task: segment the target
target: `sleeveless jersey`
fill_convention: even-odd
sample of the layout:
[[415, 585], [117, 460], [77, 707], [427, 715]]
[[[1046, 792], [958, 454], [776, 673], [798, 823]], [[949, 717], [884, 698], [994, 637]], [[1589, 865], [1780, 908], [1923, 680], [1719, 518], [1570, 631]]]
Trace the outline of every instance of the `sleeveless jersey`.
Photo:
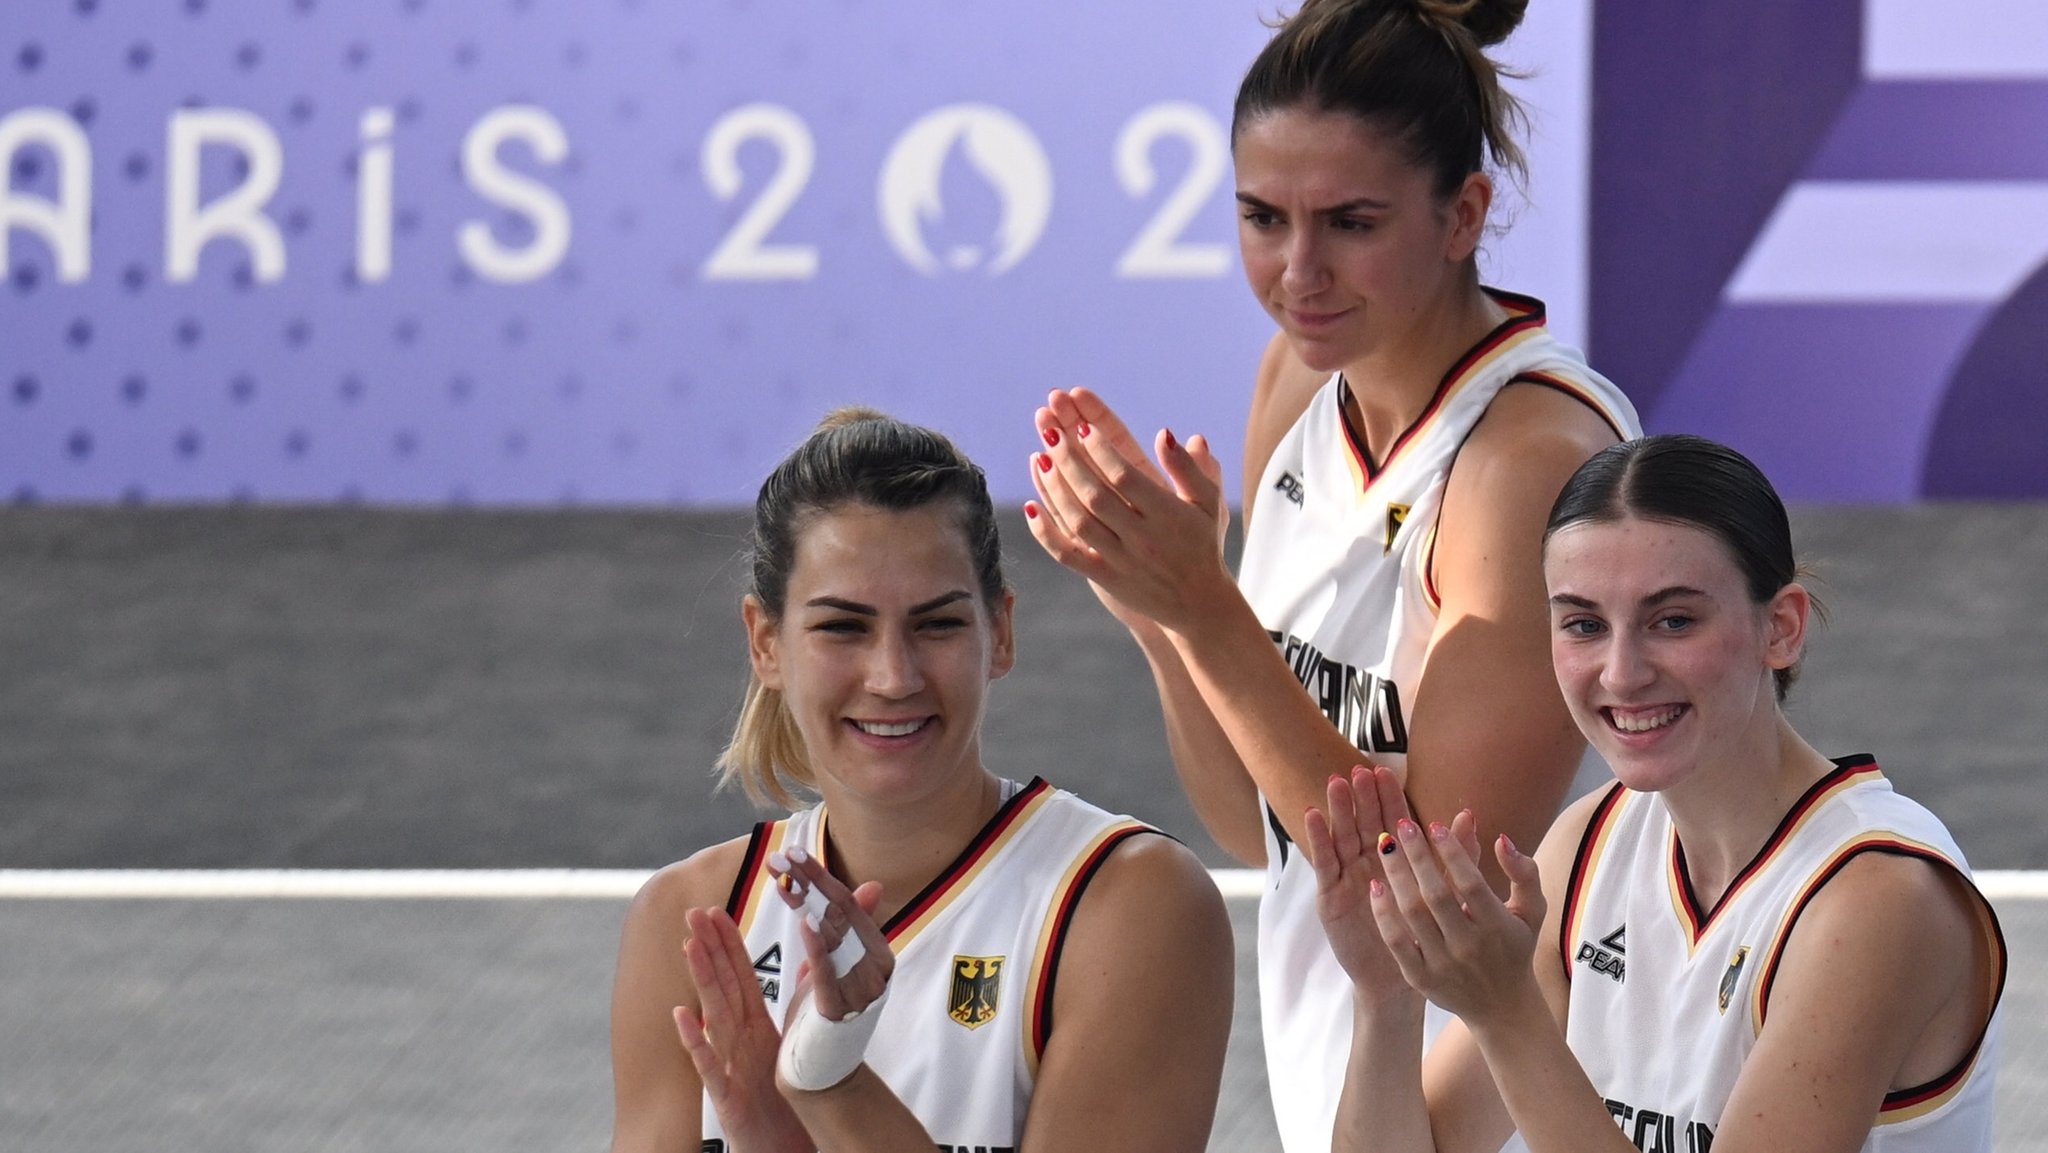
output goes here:
[[[1620, 1126], [1639, 1149], [1706, 1153], [1746, 1057], [1767, 1021], [1774, 978], [1785, 943], [1811, 898], [1847, 861], [1864, 852], [1918, 856], [1969, 879], [1964, 857], [1936, 816], [1894, 791], [1871, 757], [1847, 758], [1803, 795], [1713, 909], [1697, 908], [1669, 812], [1658, 797], [1613, 786], [1596, 810], [1581, 841], [1561, 910], [1560, 946], [1570, 983], [1567, 1041]], [[1862, 1148], [1867, 1153], [1960, 1153], [1990, 1150], [1998, 995], [2007, 959], [1993, 910], [1978, 894], [1979, 923], [1994, 956], [1993, 1018], [1973, 1051], [1934, 1082], [1887, 1095]]]
[[[1266, 464], [1240, 567], [1239, 586], [1308, 692], [1341, 734], [1379, 763], [1404, 771], [1408, 718], [1439, 607], [1430, 566], [1443, 495], [1456, 456], [1495, 396], [1510, 383], [1535, 383], [1563, 391], [1586, 402], [1625, 440], [1641, 434], [1634, 409], [1617, 388], [1588, 368], [1577, 351], [1555, 341], [1545, 326], [1543, 305], [1532, 298], [1488, 290], [1510, 316], [1464, 355], [1444, 377], [1428, 407], [1376, 464], [1344, 418], [1345, 383], [1338, 375], [1321, 388]], [[1258, 966], [1265, 1051], [1273, 1103], [1286, 1153], [1327, 1153], [1352, 1033], [1348, 981], [1330, 950], [1315, 911], [1314, 870], [1266, 809], [1267, 888], [1260, 906]]]
[[[1015, 1150], [1021, 1135], [1040, 1057], [1053, 1026], [1052, 1011], [1060, 953], [1077, 903], [1108, 853], [1128, 836], [1157, 831], [1137, 821], [1107, 813], [1036, 778], [1022, 788], [1005, 781], [1007, 800], [954, 861], [881, 927], [896, 953], [890, 996], [866, 1054], [866, 1061], [922, 1123], [940, 1149]], [[827, 812], [822, 805], [755, 827], [727, 905], [744, 939], [771, 1018], [783, 1028], [794, 1009], [798, 966], [806, 958], [798, 929], [802, 915], [781, 902], [765, 859], [773, 852], [799, 846], [825, 860]], [[702, 1109], [703, 1153], [723, 1153], [728, 1144], [708, 1096]]]

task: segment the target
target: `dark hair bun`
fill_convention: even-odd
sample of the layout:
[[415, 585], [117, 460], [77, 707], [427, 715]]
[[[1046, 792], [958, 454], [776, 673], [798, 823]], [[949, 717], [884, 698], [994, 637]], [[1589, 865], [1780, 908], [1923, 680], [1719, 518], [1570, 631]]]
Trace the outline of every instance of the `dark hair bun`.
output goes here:
[[1413, 0], [1426, 19], [1463, 25], [1481, 47], [1488, 47], [1501, 43], [1520, 25], [1526, 12], [1527, 0]]

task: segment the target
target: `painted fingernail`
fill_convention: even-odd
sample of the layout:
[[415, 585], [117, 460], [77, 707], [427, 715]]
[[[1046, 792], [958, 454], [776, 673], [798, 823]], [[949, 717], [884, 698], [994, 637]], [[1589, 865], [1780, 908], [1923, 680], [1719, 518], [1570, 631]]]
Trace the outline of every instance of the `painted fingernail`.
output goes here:
[[790, 861], [797, 864], [801, 864], [809, 860], [808, 854], [802, 848], [793, 848], [788, 851], [787, 858]]
[[1383, 831], [1378, 835], [1377, 846], [1378, 852], [1383, 856], [1393, 854], [1396, 850], [1396, 840], [1391, 833]]
[[1037, 457], [1037, 463], [1039, 470], [1043, 473], [1048, 473], [1052, 470], [1053, 462], [1051, 458], [1048, 454], [1040, 453]]
[[1404, 839], [1420, 837], [1420, 827], [1411, 819], [1404, 817], [1397, 822], [1396, 832]]
[[1522, 857], [1522, 853], [1512, 840], [1506, 833], [1500, 834], [1500, 841], [1512, 857]]
[[1370, 881], [1369, 889], [1372, 897], [1377, 898], [1381, 898], [1385, 896], [1386, 890], [1383, 882], [1375, 878]]
[[770, 869], [778, 873], [788, 873], [790, 865], [789, 857], [779, 851], [769, 853], [767, 863]]
[[1028, 519], [1036, 520], [1039, 515], [1039, 509], [1034, 502], [1026, 502], [1023, 508], [1024, 513]]
[[1163, 433], [1167, 447], [1170, 449], [1177, 449], [1179, 444], [1174, 435], [1170, 429], [1163, 429]]
[[781, 872], [775, 880], [779, 888], [786, 892], [794, 892], [796, 884], [795, 878], [787, 872]]
[[1440, 822], [1432, 822], [1429, 828], [1431, 838], [1437, 841], [1443, 841], [1448, 838], [1449, 830], [1447, 826]]
[[1057, 427], [1048, 427], [1042, 431], [1042, 437], [1047, 447], [1055, 447], [1059, 444], [1060, 438], [1060, 434]]
[[1079, 424], [1077, 431], [1079, 436], [1084, 439], [1089, 437], [1092, 430], [1090, 425], [1084, 421]]

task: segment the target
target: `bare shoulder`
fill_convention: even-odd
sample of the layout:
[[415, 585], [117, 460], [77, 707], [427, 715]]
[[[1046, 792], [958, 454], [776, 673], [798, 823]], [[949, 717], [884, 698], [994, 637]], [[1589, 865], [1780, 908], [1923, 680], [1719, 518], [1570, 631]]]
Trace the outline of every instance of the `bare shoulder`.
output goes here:
[[1879, 850], [1856, 853], [1823, 883], [1799, 918], [1786, 949], [1787, 957], [1816, 943], [1864, 940], [1870, 948], [1889, 949], [1911, 940], [1915, 952], [1950, 953], [1958, 975], [1970, 968], [1972, 929], [1991, 916], [1987, 903], [1953, 866], [1916, 854]]
[[1179, 843], [1158, 834], [1123, 838], [1106, 856], [1080, 900], [1058, 959], [1053, 1014], [1021, 1152], [1038, 1153], [1079, 1148], [1108, 1148], [1146, 1153], [1198, 1153], [1208, 1141], [1230, 1029], [1235, 953], [1230, 924], [1220, 894], [1195, 856]]
[[1590, 404], [1557, 389], [1531, 382], [1506, 386], [1488, 406], [1459, 455], [1451, 484], [1455, 486], [1462, 480], [1487, 487], [1525, 485], [1533, 481], [1555, 478], [1548, 490], [1552, 497], [1583, 461], [1618, 440], [1616, 430]]
[[1245, 508], [1248, 516], [1257, 485], [1275, 448], [1305, 410], [1316, 392], [1330, 376], [1301, 363], [1283, 333], [1275, 333], [1262, 353], [1246, 427], [1244, 464]]
[[[1565, 806], [1547, 831], [1537, 852], [1538, 865], [1545, 871], [1544, 886], [1547, 891], [1552, 888], [1550, 874], [1553, 864], [1559, 865], [1568, 870], [1575, 858], [1596, 811], [1612, 793], [1614, 786], [1611, 782], [1603, 784]], [[1559, 876], [1556, 882], [1561, 886], [1567, 878]]]
[[1617, 441], [1616, 433], [1594, 409], [1570, 395], [1541, 385], [1525, 384], [1506, 387], [1492, 402], [1459, 453], [1446, 486], [1435, 562], [1438, 584], [1447, 603], [1473, 592], [1481, 605], [1505, 595], [1518, 604], [1529, 603], [1521, 587], [1540, 580], [1540, 537], [1551, 506], [1571, 475], [1592, 455]]
[[1181, 915], [1223, 909], [1221, 894], [1204, 866], [1186, 846], [1166, 835], [1150, 833], [1127, 838], [1118, 844], [1105, 859], [1090, 889], [1089, 899], [1105, 906], [1132, 904], [1155, 906]]
[[708, 847], [684, 859], [657, 870], [644, 882], [634, 897], [627, 916], [629, 930], [636, 924], [653, 924], [676, 927], [679, 934], [687, 909], [725, 905], [744, 860], [751, 835], [743, 835]]
[[[1125, 838], [1105, 857], [1075, 907], [1061, 968], [1073, 965], [1097, 972], [1140, 971], [1155, 963], [1178, 957], [1180, 964], [1234, 964], [1234, 945], [1227, 912], [1217, 886], [1194, 854], [1179, 842], [1164, 835], [1149, 833]], [[1064, 994], [1071, 985], [1064, 981], [1059, 987]]]

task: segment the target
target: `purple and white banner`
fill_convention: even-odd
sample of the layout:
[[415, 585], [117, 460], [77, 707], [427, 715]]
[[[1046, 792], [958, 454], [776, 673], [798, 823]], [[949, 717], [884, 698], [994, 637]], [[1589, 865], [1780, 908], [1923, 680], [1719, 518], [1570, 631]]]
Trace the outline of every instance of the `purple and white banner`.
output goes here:
[[[1086, 383], [1106, 393], [1140, 426], [1207, 432], [1234, 462], [1254, 367], [1269, 330], [1237, 267], [1227, 132], [1230, 98], [1275, 9], [1252, 0], [986, 5], [914, 0], [22, 0], [0, 27], [0, 500], [706, 504], [744, 502], [771, 463], [835, 404], [868, 403], [952, 432], [1011, 500], [1028, 493], [1029, 414], [1048, 387]], [[2046, 495], [2048, 474], [2029, 440], [2047, 403], [2019, 367], [2043, 364], [2047, 184], [2048, 34], [2034, 0], [1973, 0], [1935, 20], [1903, 0], [1748, 0], [1712, 10], [1657, 0], [1538, 0], [1505, 53], [1535, 114], [1532, 184], [1482, 258], [1487, 280], [1547, 298], [1555, 326], [1635, 395], [1652, 427], [1702, 430], [1753, 452], [1795, 499], [1906, 500], [1918, 495]]]
[[2048, 62], [2048, 5], [2035, 0], [1754, 0], [1713, 6], [1667, 0], [1632, 0], [1600, 6], [1595, 54], [1591, 333], [1598, 364], [1631, 392], [1651, 429], [1695, 431], [1730, 442], [1754, 456], [1791, 498], [1836, 501], [2048, 496]]

